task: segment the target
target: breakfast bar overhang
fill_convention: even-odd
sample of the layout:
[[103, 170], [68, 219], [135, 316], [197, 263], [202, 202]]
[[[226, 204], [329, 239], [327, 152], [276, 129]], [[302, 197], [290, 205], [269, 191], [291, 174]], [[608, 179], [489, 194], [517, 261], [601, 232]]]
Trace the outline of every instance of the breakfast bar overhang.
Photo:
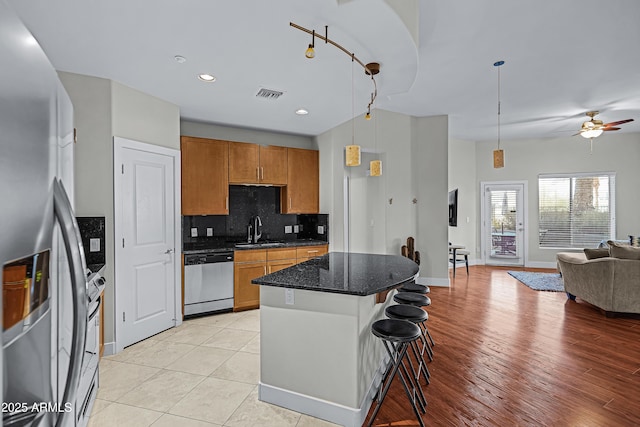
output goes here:
[[259, 400], [280, 406], [345, 426], [361, 426], [383, 375], [386, 354], [382, 344], [370, 333], [371, 323], [384, 317], [384, 309], [390, 304], [392, 292], [378, 304], [378, 293], [390, 290], [415, 279], [418, 273], [418, 265], [404, 256], [332, 252], [323, 256], [253, 280], [254, 284], [260, 285], [260, 322], [261, 334]]

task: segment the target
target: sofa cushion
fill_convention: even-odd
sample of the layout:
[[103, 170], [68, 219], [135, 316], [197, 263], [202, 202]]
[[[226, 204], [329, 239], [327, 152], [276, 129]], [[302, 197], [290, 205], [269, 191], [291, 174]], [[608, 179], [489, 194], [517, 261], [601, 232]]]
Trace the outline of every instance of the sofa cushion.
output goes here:
[[640, 248], [631, 246], [627, 244], [621, 244], [611, 240], [607, 242], [609, 246], [610, 256], [616, 258], [621, 259], [640, 260]]
[[606, 257], [610, 257], [609, 248], [586, 248], [585, 247], [584, 252], [588, 260]]

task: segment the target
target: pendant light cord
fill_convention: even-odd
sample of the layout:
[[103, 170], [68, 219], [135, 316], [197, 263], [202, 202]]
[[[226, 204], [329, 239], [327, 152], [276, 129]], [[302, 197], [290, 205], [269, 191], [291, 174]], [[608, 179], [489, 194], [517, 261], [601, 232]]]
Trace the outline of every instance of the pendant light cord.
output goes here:
[[501, 105], [501, 94], [500, 87], [501, 89], [500, 80], [500, 66], [497, 66], [498, 70], [498, 93], [497, 114], [497, 133], [498, 151], [500, 148], [500, 125]]
[[352, 124], [352, 145], [355, 145], [355, 100], [354, 77], [354, 59], [355, 55], [352, 53], [351, 79], [352, 93], [352, 120], [351, 118]]

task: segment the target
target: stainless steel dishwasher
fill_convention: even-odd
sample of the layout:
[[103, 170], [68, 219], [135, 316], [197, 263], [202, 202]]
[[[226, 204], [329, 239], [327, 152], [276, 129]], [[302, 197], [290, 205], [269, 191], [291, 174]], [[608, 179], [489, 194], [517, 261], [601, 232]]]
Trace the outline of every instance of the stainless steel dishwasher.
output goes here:
[[233, 262], [234, 256], [233, 251], [201, 254], [191, 254], [185, 255], [185, 303], [184, 312], [185, 316], [230, 309], [233, 308], [234, 286]]

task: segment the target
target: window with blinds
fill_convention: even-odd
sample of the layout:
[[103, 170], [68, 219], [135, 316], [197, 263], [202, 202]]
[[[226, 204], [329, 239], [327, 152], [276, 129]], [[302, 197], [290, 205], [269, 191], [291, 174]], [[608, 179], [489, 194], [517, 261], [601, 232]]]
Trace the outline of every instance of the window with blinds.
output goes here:
[[615, 173], [588, 173], [586, 174], [541, 174], [538, 179], [539, 195], [539, 247], [544, 248], [577, 248], [596, 247], [601, 241], [615, 238]]

